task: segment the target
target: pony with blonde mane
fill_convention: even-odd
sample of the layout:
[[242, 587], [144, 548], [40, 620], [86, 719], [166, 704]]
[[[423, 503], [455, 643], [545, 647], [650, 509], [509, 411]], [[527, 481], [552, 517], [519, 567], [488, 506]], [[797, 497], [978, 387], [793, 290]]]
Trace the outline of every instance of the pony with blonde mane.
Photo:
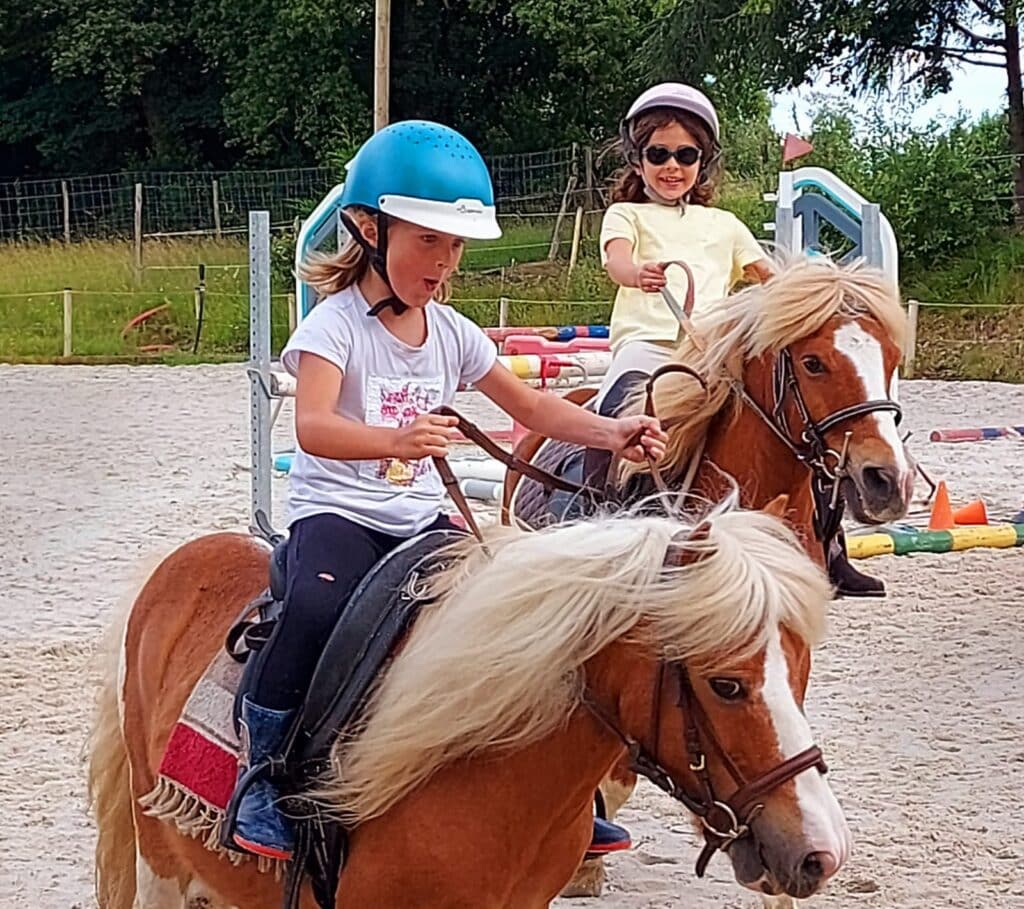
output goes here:
[[[499, 530], [488, 539], [489, 556], [472, 540], [461, 545], [460, 560], [433, 580], [435, 601], [426, 607], [370, 699], [358, 736], [334, 747], [329, 770], [306, 795], [354, 828], [336, 897], [339, 906], [539, 909], [548, 905], [575, 871], [590, 841], [593, 791], [631, 742], [672, 781], [681, 802], [702, 808], [702, 791], [751, 795], [733, 808], [744, 825], [724, 846], [739, 882], [760, 892], [806, 896], [820, 889], [847, 857], [850, 838], [841, 810], [826, 783], [802, 708], [813, 644], [820, 638], [830, 592], [825, 579], [781, 522], [765, 513], [714, 513], [699, 528], [669, 517], [607, 517], [533, 534]], [[190, 693], [240, 609], [265, 584], [269, 554], [256, 540], [239, 534], [213, 534], [183, 545], [161, 563], [138, 594], [108, 668], [92, 738], [89, 785], [98, 823], [97, 890], [100, 909], [188, 909], [192, 907], [266, 909], [279, 905], [282, 883], [249, 863], [236, 865], [143, 811], [139, 801], [153, 788], [165, 743]], [[685, 742], [684, 730], [694, 731], [701, 760]]]
[[[653, 389], [654, 411], [667, 427], [667, 452], [658, 465], [670, 488], [683, 488], [704, 501], [718, 501], [730, 488], [729, 476], [737, 482], [744, 507], [759, 508], [783, 494], [790, 498], [788, 519], [816, 561], [824, 561], [813, 531], [812, 479], [815, 456], [809, 443], [819, 434], [824, 471], [834, 469], [843, 455], [838, 487], [857, 520], [880, 524], [904, 516], [910, 500], [915, 474], [898, 433], [894, 387], [905, 334], [905, 317], [896, 292], [884, 274], [859, 262], [842, 266], [825, 257], [801, 257], [786, 265], [766, 284], [751, 286], [724, 300], [696, 321], [697, 338], [684, 333], [672, 361], [690, 368], [705, 384], [684, 373], [668, 373], [658, 378]], [[506, 483], [506, 515], [528, 525], [534, 517], [515, 508], [522, 491], [533, 483], [512, 472]], [[531, 460], [544, 440], [532, 434], [521, 442], [517, 454]], [[626, 464], [619, 475], [623, 481], [650, 469], [645, 465]], [[627, 403], [626, 412], [638, 412], [645, 405], [642, 394]]]
[[[906, 512], [912, 496], [914, 469], [899, 435], [895, 387], [905, 332], [905, 317], [896, 290], [882, 273], [863, 264], [840, 265], [825, 257], [800, 257], [780, 265], [776, 277], [724, 299], [696, 321], [696, 336], [684, 335], [672, 359], [693, 373], [665, 373], [653, 384], [653, 409], [666, 428], [669, 443], [658, 467], [669, 489], [685, 491], [696, 501], [717, 502], [737, 485], [743, 507], [759, 509], [782, 495], [790, 502], [786, 518], [815, 562], [824, 565], [824, 550], [816, 532], [813, 484], [833, 484], [859, 522], [880, 523], [900, 519]], [[510, 470], [505, 483], [502, 517], [528, 527], [545, 519], [538, 484]], [[561, 456], [557, 445], [531, 433], [515, 449], [518, 456], [550, 470]], [[631, 793], [636, 777], [623, 765], [602, 788], [610, 817], [616, 813]], [[602, 861], [589, 862], [567, 891], [568, 895], [598, 895], [604, 876]], [[648, 473], [647, 465], [624, 464], [617, 476], [622, 490]], [[640, 412], [646, 403], [642, 392], [627, 401], [626, 412]], [[584, 404], [589, 392], [582, 390], [572, 398]]]

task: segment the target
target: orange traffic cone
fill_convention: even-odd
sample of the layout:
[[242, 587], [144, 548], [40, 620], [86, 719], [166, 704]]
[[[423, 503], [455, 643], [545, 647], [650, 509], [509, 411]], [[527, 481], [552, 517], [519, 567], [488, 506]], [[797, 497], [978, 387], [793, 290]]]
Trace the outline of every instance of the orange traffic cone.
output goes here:
[[945, 481], [940, 481], [938, 487], [928, 526], [929, 531], [951, 530], [956, 526], [950, 503], [947, 487]]
[[988, 525], [987, 511], [983, 499], [977, 499], [962, 507], [953, 512], [953, 519], [957, 525]]

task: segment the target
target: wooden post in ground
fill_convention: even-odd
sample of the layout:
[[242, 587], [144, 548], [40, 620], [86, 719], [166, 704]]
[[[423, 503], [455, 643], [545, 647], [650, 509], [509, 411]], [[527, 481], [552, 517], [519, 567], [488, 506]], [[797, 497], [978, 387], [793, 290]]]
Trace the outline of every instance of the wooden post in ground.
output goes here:
[[140, 285], [142, 280], [143, 260], [143, 187], [141, 183], [136, 183], [134, 190], [134, 262], [135, 282], [136, 286]]
[[212, 182], [212, 203], [214, 223], [215, 235], [218, 240], [222, 238], [222, 232], [220, 206], [219, 187], [219, 181], [215, 179]]
[[913, 378], [916, 364], [916, 354], [918, 327], [918, 321], [920, 305], [919, 301], [912, 299], [908, 301], [908, 326], [904, 356], [904, 375], [908, 378]]
[[571, 274], [577, 262], [579, 252], [584, 210], [583, 206], [579, 205], [576, 210], [570, 255], [568, 267], [568, 274]]
[[374, 132], [378, 131], [389, 123], [389, 86], [390, 24], [390, 0], [376, 0], [375, 7], [374, 94]]
[[62, 180], [61, 183], [63, 207], [63, 216], [64, 242], [69, 245], [71, 240], [70, 231], [70, 203], [69, 192], [67, 182]]
[[63, 288], [63, 355], [65, 358], [70, 357], [72, 353], [73, 319], [73, 311], [72, 290], [68, 287]]
[[554, 260], [557, 256], [560, 244], [559, 241], [559, 235], [562, 223], [566, 214], [569, 201], [578, 178], [573, 174], [568, 178], [558, 214], [557, 214], [548, 255], [548, 260]]

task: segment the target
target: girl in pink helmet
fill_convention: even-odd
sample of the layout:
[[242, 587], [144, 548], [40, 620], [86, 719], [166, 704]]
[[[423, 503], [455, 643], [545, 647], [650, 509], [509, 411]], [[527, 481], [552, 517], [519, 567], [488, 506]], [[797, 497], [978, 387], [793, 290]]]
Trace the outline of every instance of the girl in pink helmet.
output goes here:
[[750, 231], [734, 214], [712, 206], [721, 168], [720, 127], [715, 107], [701, 91], [680, 83], [662, 83], [643, 92], [632, 104], [619, 130], [626, 166], [619, 172], [602, 225], [600, 243], [602, 261], [610, 277], [619, 285], [612, 314], [610, 335], [614, 362], [601, 391], [601, 399], [624, 373], [635, 370], [647, 373], [666, 362], [680, 338], [680, 326], [658, 291], [667, 284], [681, 301], [686, 293], [686, 277], [680, 269], [666, 270], [661, 263], [682, 258], [692, 269], [695, 282], [695, 315], [725, 296], [740, 280], [765, 281], [772, 273], [770, 264]]

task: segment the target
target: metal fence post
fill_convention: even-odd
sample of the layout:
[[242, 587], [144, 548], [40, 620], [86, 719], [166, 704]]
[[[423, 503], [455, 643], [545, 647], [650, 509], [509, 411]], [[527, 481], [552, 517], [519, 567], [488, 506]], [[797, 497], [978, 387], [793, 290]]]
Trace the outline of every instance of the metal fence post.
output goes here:
[[249, 362], [250, 396], [251, 490], [250, 528], [254, 530], [263, 518], [268, 526], [272, 526], [271, 473], [272, 458], [271, 443], [270, 363], [271, 331], [270, 236], [270, 216], [268, 211], [250, 211], [249, 217], [250, 327], [250, 358]]

